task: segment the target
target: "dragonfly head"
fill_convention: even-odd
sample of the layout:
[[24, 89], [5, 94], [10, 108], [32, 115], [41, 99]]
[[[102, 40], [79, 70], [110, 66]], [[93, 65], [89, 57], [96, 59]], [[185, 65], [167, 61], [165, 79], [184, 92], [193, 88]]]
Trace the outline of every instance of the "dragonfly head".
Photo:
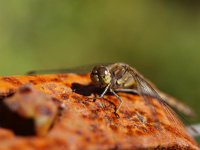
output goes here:
[[90, 76], [92, 81], [96, 86], [101, 87], [106, 87], [111, 81], [111, 73], [110, 73], [108, 68], [106, 66], [100, 65], [99, 66], [95, 66], [92, 71]]

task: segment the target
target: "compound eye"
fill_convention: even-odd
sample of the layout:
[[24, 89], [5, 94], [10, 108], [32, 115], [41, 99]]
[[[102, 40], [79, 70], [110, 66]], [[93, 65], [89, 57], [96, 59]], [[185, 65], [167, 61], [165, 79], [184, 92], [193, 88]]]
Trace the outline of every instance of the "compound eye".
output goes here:
[[98, 66], [94, 67], [90, 76], [92, 81], [93, 81], [93, 83], [100, 87], [104, 87], [108, 85], [110, 83], [111, 79], [110, 73], [109, 73], [108, 69], [104, 66], [100, 65], [102, 66]]
[[95, 70], [94, 69], [93, 74], [97, 75], [95, 74], [98, 74], [98, 72], [99, 71]]
[[98, 72], [99, 72], [100, 77], [101, 76], [104, 76], [108, 74], [108, 72], [106, 68], [104, 67], [100, 67]]
[[94, 79], [95, 78], [97, 82], [99, 82], [99, 78], [98, 75], [94, 75]]

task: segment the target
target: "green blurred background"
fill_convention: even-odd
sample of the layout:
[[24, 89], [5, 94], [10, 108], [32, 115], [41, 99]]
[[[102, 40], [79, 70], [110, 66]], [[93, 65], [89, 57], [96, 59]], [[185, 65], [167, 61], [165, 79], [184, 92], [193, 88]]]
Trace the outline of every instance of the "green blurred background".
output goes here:
[[[0, 0], [0, 61], [1, 75], [19, 75], [31, 70], [61, 68], [68, 68], [96, 63], [107, 62], [125, 62], [136, 68], [163, 90], [183, 100], [195, 110], [200, 115], [200, 77], [200, 1], [196, 0], [155, 0], [151, 1], [147, 0], [126, 0], [122, 1], [110, 0], [80, 1], [82, 0], [55, 0], [44, 1], [38, 0], [14, 0], [4, 1]], [[194, 122], [200, 121], [200, 116]]]

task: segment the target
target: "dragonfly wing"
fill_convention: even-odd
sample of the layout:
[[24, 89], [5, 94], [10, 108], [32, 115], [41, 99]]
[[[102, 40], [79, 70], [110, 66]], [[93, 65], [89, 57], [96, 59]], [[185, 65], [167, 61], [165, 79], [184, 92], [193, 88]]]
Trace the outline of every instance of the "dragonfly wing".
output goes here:
[[94, 64], [92, 65], [87, 65], [83, 66], [75, 67], [64, 69], [51, 69], [37, 70], [33, 70], [26, 73], [26, 74], [30, 75], [35, 74], [47, 74], [51, 73], [49, 74], [56, 73], [73, 73], [82, 74], [87, 73], [91, 71], [94, 65]]
[[44, 74], [51, 73], [49, 74], [54, 73], [69, 73], [84, 74], [90, 72], [92, 71], [90, 70], [92, 70], [94, 66], [100, 65], [104, 65], [106, 66], [112, 64], [112, 63], [97, 63], [93, 64], [87, 65], [75, 67], [64, 69], [51, 69], [37, 70], [33, 70], [26, 73], [26, 74], [30, 75], [37, 74]]
[[[177, 128], [182, 127], [184, 127], [183, 123], [179, 120], [176, 114], [169, 106], [166, 102], [159, 94], [156, 90], [156, 89], [153, 88], [149, 82], [148, 84], [148, 80], [147, 80], [134, 69], [132, 68], [128, 70], [132, 75], [137, 85], [136, 84], [138, 91], [139, 95], [141, 95], [145, 101], [149, 104], [150, 104], [151, 111], [153, 112], [153, 115], [157, 113], [155, 107], [153, 107], [152, 102], [152, 98], [154, 98], [158, 101], [160, 105], [163, 109], [167, 116], [167, 120], [168, 118], [169, 122], [173, 122], [176, 126]], [[157, 117], [156, 118], [157, 120]]]
[[174, 108], [185, 115], [185, 116], [194, 118], [196, 117], [196, 113], [194, 112], [192, 108], [182, 102], [176, 98], [175, 99], [172, 95], [171, 97], [170, 95], [165, 93], [161, 91], [159, 91], [160, 96], [173, 108]]
[[[159, 93], [159, 96], [162, 97], [162, 101], [163, 100], [170, 106], [176, 110], [180, 112], [177, 112], [180, 117], [184, 119], [183, 113], [185, 116], [194, 118], [196, 117], [196, 113], [194, 112], [192, 108], [182, 102], [176, 98], [159, 90], [153, 83], [148, 80], [146, 80], [151, 86], [152, 88], [156, 90], [157, 93]], [[137, 88], [129, 87], [131, 88], [120, 88], [114, 90], [117, 92], [126, 92], [130, 93], [139, 94]], [[152, 97], [154, 96], [152, 95], [151, 95]], [[145, 94], [147, 93], [142, 93]], [[149, 94], [148, 92], [147, 94]], [[183, 114], [181, 114], [182, 112]]]

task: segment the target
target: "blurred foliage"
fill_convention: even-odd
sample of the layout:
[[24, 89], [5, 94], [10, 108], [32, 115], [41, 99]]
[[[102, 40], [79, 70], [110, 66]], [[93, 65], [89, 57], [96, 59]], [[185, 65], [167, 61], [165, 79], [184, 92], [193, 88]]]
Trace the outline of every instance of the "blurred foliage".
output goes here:
[[186, 1], [188, 0], [156, 0], [152, 1], [144, 0], [137, 1], [129, 0], [122, 1], [110, 0], [83, 1], [79, 0], [69, 0], [63, 1], [59, 0], [55, 1], [51, 0], [47, 1], [35, 0], [11, 0], [9, 1], [0, 1], [0, 48], [1, 52], [0, 59], [1, 75], [11, 75], [22, 74], [30, 70], [37, 69], [65, 68], [102, 62], [126, 62], [135, 67], [162, 89], [175, 96], [184, 100], [200, 115], [199, 103], [200, 95], [200, 41], [200, 2], [197, 0]]

